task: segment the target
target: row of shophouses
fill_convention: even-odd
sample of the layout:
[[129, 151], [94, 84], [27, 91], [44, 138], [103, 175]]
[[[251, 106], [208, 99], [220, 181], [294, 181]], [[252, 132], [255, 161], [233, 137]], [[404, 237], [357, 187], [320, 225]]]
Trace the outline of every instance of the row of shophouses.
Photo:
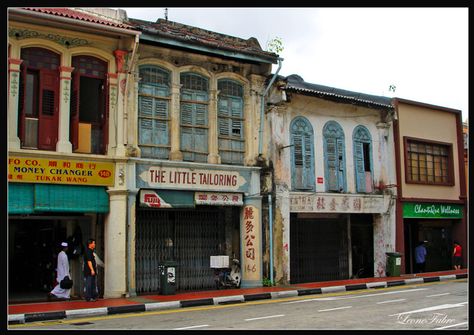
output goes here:
[[[413, 250], [418, 240], [428, 240], [427, 271], [451, 269], [452, 240], [458, 240], [467, 251], [467, 198], [461, 111], [410, 100], [371, 95], [309, 83], [298, 75], [280, 76], [283, 61], [277, 54], [263, 50], [256, 39], [241, 39], [162, 19], [152, 22], [128, 18], [124, 10], [64, 8], [8, 8], [8, 220], [9, 294], [50, 290], [54, 280], [54, 258], [60, 242], [67, 239], [74, 285], [72, 295], [80, 295], [83, 290], [81, 253], [88, 238], [96, 238], [98, 255], [105, 262], [100, 285], [104, 297], [130, 296], [160, 291], [159, 266], [164, 260], [175, 260], [177, 291], [214, 289], [214, 273], [210, 266], [210, 255], [226, 255], [240, 259], [242, 270], [242, 287], [260, 287], [265, 278], [281, 284], [344, 279], [354, 276], [379, 277], [386, 276], [386, 252], [401, 253], [401, 273], [413, 273]], [[272, 64], [279, 67], [272, 74]], [[34, 281], [30, 273], [39, 274]]]

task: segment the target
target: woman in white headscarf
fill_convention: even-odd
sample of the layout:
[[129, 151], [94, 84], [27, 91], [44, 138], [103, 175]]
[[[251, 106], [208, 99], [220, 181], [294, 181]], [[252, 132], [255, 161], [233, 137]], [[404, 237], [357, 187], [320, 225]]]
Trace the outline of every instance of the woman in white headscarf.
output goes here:
[[64, 289], [60, 287], [60, 282], [67, 276], [71, 277], [69, 270], [69, 264], [68, 257], [66, 253], [69, 245], [65, 242], [61, 242], [62, 250], [58, 255], [57, 262], [57, 275], [56, 279], [58, 284], [54, 288], [49, 294], [50, 297], [55, 296], [53, 297], [65, 299], [70, 299], [70, 289]]

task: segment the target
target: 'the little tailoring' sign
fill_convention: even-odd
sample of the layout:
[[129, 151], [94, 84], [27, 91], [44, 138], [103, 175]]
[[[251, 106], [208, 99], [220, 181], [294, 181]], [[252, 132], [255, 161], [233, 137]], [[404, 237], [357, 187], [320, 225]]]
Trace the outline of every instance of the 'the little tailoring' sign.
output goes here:
[[147, 187], [156, 188], [188, 189], [201, 190], [238, 191], [240, 187], [246, 183], [245, 178], [241, 176], [238, 171], [210, 170], [182, 168], [151, 166], [139, 173], [139, 178], [146, 183]]

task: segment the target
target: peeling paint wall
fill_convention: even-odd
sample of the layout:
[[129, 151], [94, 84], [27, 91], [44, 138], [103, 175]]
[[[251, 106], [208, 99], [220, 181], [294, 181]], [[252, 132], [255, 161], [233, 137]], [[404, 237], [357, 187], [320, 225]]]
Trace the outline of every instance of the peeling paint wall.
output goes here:
[[284, 94], [276, 87], [281, 86], [281, 82], [275, 84], [267, 101], [271, 103], [267, 110], [267, 125], [271, 132], [269, 155], [273, 168], [274, 176], [275, 198], [274, 225], [273, 229], [274, 243], [274, 258], [275, 280], [278, 284], [288, 284], [290, 277], [290, 213], [291, 181], [292, 176], [290, 138], [289, 128], [292, 120], [298, 116], [303, 116], [308, 119], [313, 128], [314, 136], [314, 147], [316, 194], [329, 195], [325, 190], [323, 139], [323, 128], [326, 123], [331, 120], [337, 121], [343, 128], [345, 139], [346, 175], [347, 193], [356, 195], [352, 135], [356, 126], [363, 125], [369, 130], [372, 138], [372, 164], [373, 178], [376, 194], [383, 195], [386, 205], [383, 213], [374, 213], [373, 233], [374, 237], [374, 277], [380, 277], [385, 276], [386, 261], [386, 252], [394, 251], [395, 241], [395, 188], [389, 187], [396, 183], [394, 148], [394, 143], [391, 118], [386, 118], [386, 113], [379, 110], [348, 104], [338, 103], [319, 98], [290, 93]]

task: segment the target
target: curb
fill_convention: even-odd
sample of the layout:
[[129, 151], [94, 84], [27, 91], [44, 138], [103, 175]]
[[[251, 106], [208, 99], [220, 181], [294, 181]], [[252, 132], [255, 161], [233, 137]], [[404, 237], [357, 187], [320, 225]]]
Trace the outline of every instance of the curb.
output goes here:
[[239, 295], [191, 300], [151, 303], [131, 305], [111, 307], [104, 307], [72, 310], [49, 312], [44, 312], [8, 315], [8, 325], [19, 324], [31, 322], [70, 319], [89, 316], [112, 315], [126, 313], [161, 310], [192, 307], [210, 305], [218, 305], [229, 304], [268, 299], [274, 299], [299, 296], [319, 294], [369, 289], [383, 288], [420, 283], [425, 283], [468, 278], [468, 273], [428, 277], [424, 277], [412, 278], [401, 280], [374, 282], [317, 288], [253, 294]]

